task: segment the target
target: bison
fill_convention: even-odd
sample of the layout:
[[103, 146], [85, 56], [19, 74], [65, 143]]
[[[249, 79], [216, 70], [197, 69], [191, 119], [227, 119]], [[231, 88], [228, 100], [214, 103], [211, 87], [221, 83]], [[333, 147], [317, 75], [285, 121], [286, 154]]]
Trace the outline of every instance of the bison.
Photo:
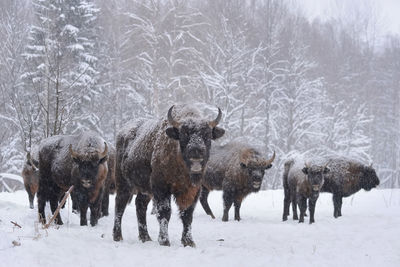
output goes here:
[[[290, 201], [292, 203], [293, 219], [295, 220], [299, 219], [300, 223], [304, 222], [304, 218], [307, 207], [307, 198], [309, 207], [310, 217], [309, 222], [310, 224], [315, 222], [314, 215], [316, 202], [319, 196], [319, 194], [324, 183], [325, 177], [330, 171], [326, 165], [323, 166], [315, 164], [304, 164], [303, 161], [291, 159], [285, 162], [284, 167], [283, 181], [284, 193], [284, 200], [283, 221], [286, 221], [289, 214]], [[297, 204], [299, 205], [300, 211], [300, 219], [298, 218], [297, 211]]]
[[39, 180], [38, 157], [38, 146], [33, 146], [31, 152], [27, 153], [25, 162], [23, 167], [22, 174], [21, 174], [23, 178], [25, 188], [28, 194], [29, 201], [30, 205], [30, 208], [33, 209], [34, 207], [34, 198], [38, 190], [39, 184]]
[[191, 225], [195, 206], [198, 198], [202, 180], [209, 157], [211, 141], [221, 137], [225, 131], [217, 126], [223, 114], [218, 107], [218, 117], [211, 121], [206, 120], [200, 111], [194, 107], [185, 104], [169, 108], [166, 119], [154, 120], [137, 120], [130, 123], [117, 135], [116, 183], [117, 189], [113, 235], [115, 241], [122, 241], [121, 224], [122, 217], [127, 204], [133, 194], [138, 193], [135, 200], [139, 234], [139, 239], [143, 242], [151, 240], [147, 230], [146, 215], [147, 206], [151, 198], [155, 201], [157, 218], [160, 228], [158, 240], [160, 245], [169, 246], [168, 225], [171, 214], [171, 194], [175, 197], [183, 227], [181, 242], [185, 246], [195, 246], [191, 232]]
[[247, 144], [235, 142], [232, 142], [226, 145], [212, 148], [210, 157], [202, 185], [202, 189], [200, 195], [200, 201], [206, 213], [214, 219], [215, 217], [210, 208], [207, 200], [210, 190], [223, 190], [224, 213], [221, 221], [228, 221], [229, 211], [233, 202], [235, 209], [235, 220], [240, 221], [240, 211], [241, 203], [245, 197], [249, 194], [260, 190], [265, 170], [272, 167], [272, 163], [275, 158], [275, 151], [272, 157], [268, 160], [262, 157], [261, 153]]
[[347, 197], [357, 192], [362, 189], [369, 191], [379, 185], [380, 182], [374, 169], [370, 166], [366, 166], [359, 162], [353, 160], [342, 158], [330, 158], [328, 166], [330, 168], [331, 172], [325, 176], [325, 182], [320, 192], [328, 192], [333, 194], [334, 214], [332, 215], [336, 218], [342, 215], [341, 211], [342, 205], [342, 198]]
[[[80, 209], [80, 225], [87, 225], [86, 213], [89, 206], [91, 211], [90, 218], [90, 224], [93, 226], [97, 224], [99, 218], [104, 186], [108, 171], [107, 159], [108, 151], [107, 143], [96, 133], [89, 131], [78, 135], [61, 135], [55, 136], [42, 140], [39, 150], [39, 174], [38, 207], [39, 218], [44, 224], [46, 220], [44, 210], [46, 201], [50, 201], [51, 210], [53, 214], [57, 208], [59, 196], [68, 190], [70, 186], [74, 185], [74, 189], [75, 199]], [[57, 224], [63, 224], [59, 213], [56, 219]]]
[[[101, 217], [104, 216], [108, 216], [109, 214], [109, 194], [114, 194], [115, 192], [115, 149], [112, 145], [108, 144], [107, 143], [108, 149], [108, 159], [107, 163], [108, 167], [107, 177], [105, 181], [104, 187], [104, 191], [102, 200], [101, 205]], [[74, 191], [71, 193], [72, 205], [72, 212], [78, 214], [80, 209], [78, 203], [77, 197], [75, 192]]]

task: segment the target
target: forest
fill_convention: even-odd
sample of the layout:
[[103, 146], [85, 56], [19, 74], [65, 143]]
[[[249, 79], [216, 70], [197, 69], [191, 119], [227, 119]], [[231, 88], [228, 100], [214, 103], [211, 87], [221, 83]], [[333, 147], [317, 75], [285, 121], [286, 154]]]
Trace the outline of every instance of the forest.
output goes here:
[[0, 5], [0, 120], [0, 172], [19, 174], [28, 151], [43, 138], [60, 134], [75, 134], [89, 129], [97, 132], [112, 144], [120, 128], [131, 119], [164, 116], [171, 105], [183, 102], [201, 102], [213, 107], [220, 107], [223, 113], [221, 125], [227, 132], [219, 144], [240, 139], [257, 147], [268, 157], [276, 150], [277, 157], [263, 184], [264, 189], [280, 188], [284, 161], [295, 153], [309, 157], [334, 155], [348, 157], [374, 166], [381, 181], [380, 188], [400, 188], [400, 36], [391, 34], [380, 35], [375, 9], [351, 10], [351, 16], [326, 20], [310, 20], [293, 1], [269, 0], [131, 0], [1, 0]]

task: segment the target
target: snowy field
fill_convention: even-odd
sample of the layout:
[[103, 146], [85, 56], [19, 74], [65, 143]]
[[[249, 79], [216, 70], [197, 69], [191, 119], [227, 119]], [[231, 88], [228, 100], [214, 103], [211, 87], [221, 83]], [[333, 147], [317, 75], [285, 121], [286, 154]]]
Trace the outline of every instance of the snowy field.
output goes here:
[[[209, 197], [209, 203], [218, 219], [213, 220], [205, 214], [199, 203], [196, 209], [193, 224], [193, 235], [197, 248], [183, 248], [180, 242], [182, 226], [174, 204], [169, 230], [171, 247], [161, 247], [156, 240], [158, 235], [158, 224], [155, 217], [149, 214], [148, 219], [149, 232], [154, 242], [139, 243], [134, 203], [128, 206], [123, 219], [122, 229], [124, 240], [118, 243], [112, 240], [113, 215], [99, 220], [99, 225], [95, 227], [79, 227], [79, 216], [71, 212], [71, 203], [67, 203], [62, 215], [65, 224], [58, 228], [52, 227], [46, 231], [34, 227], [38, 211], [29, 209], [26, 191], [19, 191], [15, 193], [0, 193], [0, 266], [188, 266], [362, 266], [400, 266], [400, 190], [373, 190], [369, 192], [362, 191], [351, 197], [344, 200], [342, 211], [343, 217], [334, 220], [330, 194], [323, 194], [317, 202], [315, 224], [299, 224], [291, 219], [286, 222], [281, 222], [283, 191], [277, 190], [260, 192], [249, 196], [242, 205], [242, 222], [232, 221], [233, 209], [230, 214], [230, 221], [226, 223], [222, 222], [222, 201], [220, 192], [212, 192]], [[110, 207], [113, 214], [114, 198], [112, 196]], [[17, 222], [22, 228], [15, 227], [10, 221]], [[17, 241], [21, 245], [13, 246], [12, 241]]]

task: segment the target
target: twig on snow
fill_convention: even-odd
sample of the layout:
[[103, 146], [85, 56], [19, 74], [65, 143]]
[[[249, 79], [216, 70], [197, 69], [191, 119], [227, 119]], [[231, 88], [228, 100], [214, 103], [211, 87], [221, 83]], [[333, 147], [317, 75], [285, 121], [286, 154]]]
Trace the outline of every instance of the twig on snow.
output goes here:
[[61, 208], [64, 204], [66, 200], [72, 191], [74, 187], [73, 184], [65, 194], [62, 200], [59, 204], [55, 212], [49, 221], [43, 228], [44, 229], [48, 229], [50, 225], [54, 220], [58, 214]]

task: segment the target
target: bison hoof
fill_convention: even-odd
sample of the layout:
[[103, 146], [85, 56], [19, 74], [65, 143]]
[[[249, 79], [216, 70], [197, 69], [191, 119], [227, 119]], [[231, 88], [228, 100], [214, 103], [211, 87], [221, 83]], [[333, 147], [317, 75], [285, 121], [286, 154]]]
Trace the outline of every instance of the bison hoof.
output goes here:
[[102, 212], [101, 218], [102, 217], [110, 215], [109, 214], [108, 210], [107, 212]]
[[121, 234], [115, 234], [114, 232], [113, 236], [113, 240], [118, 242], [119, 241], [123, 240], [123, 238]]
[[240, 221], [242, 219], [239, 217], [235, 217], [236, 222], [237, 221]]
[[209, 215], [213, 218], [211, 219], [215, 219], [216, 218], [213, 214]]
[[309, 224], [315, 223], [315, 221], [314, 220], [310, 220]]
[[30, 204], [30, 209], [34, 209], [34, 205], [32, 204]]
[[288, 219], [288, 217], [287, 216], [283, 216], [282, 221], [287, 221]]
[[184, 247], [185, 247], [189, 246], [194, 248], [195, 246], [196, 248], [195, 242], [191, 239], [183, 238], [181, 241]]
[[227, 222], [228, 220], [228, 216], [223, 216], [222, 219], [223, 222]]
[[293, 216], [293, 220], [298, 220], [298, 216], [296, 215], [297, 216]]
[[98, 222], [97, 220], [95, 221], [91, 221], [90, 223], [92, 227], [96, 226]]
[[152, 241], [152, 240], [148, 234], [142, 234], [140, 235], [139, 236], [139, 240], [143, 242], [143, 243], [148, 241]]
[[159, 244], [162, 246], [170, 246], [170, 243], [168, 239], [164, 240], [159, 240]]
[[300, 218], [299, 223], [304, 223], [304, 219], [301, 219]]
[[55, 221], [57, 225], [63, 225], [63, 221], [61, 219], [60, 217], [60, 219], [56, 219]]

